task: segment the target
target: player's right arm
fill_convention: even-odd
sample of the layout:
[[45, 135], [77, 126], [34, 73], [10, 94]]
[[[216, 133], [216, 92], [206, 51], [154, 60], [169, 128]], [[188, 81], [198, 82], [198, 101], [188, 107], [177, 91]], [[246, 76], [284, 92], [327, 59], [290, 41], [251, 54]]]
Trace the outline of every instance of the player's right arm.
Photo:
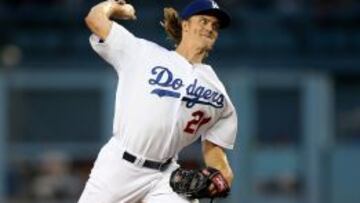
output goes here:
[[127, 19], [135, 19], [135, 10], [130, 4], [126, 4], [125, 1], [120, 0], [120, 1], [111, 0], [111, 1], [102, 2], [96, 5], [92, 8], [88, 14], [85, 19], [86, 24], [91, 31], [93, 33], [99, 37], [100, 39], [105, 40], [109, 34], [113, 23], [110, 18]]

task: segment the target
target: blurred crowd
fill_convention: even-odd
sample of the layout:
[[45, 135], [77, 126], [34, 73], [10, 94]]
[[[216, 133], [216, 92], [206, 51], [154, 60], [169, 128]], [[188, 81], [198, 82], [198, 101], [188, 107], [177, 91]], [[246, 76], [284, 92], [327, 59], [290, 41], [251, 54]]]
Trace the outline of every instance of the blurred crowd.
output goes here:
[[64, 203], [76, 202], [87, 178], [89, 171], [88, 166], [84, 168], [79, 165], [75, 168], [73, 161], [65, 152], [55, 151], [48, 151], [32, 161], [17, 159], [19, 160], [14, 160], [10, 167], [8, 178], [8, 186], [9, 202], [14, 203], [30, 202], [45, 203], [55, 203], [59, 202]]
[[[233, 25], [226, 33], [227, 37], [219, 41], [217, 48], [222, 53], [229, 52], [237, 54], [245, 54], [250, 53], [259, 55], [263, 53], [280, 56], [284, 53], [304, 54], [331, 53], [337, 52], [358, 53], [360, 49], [359, 25], [360, 21], [360, 2], [355, 0], [316, 0], [310, 1], [296, 0], [225, 0], [219, 2], [229, 9], [233, 17]], [[41, 60], [45, 54], [52, 53], [58, 57], [69, 55], [67, 57], [88, 55], [87, 31], [84, 26], [83, 19], [89, 9], [98, 1], [70, 0], [2, 0], [0, 4], [0, 22], [4, 28], [0, 34], [0, 48], [3, 64], [15, 64], [16, 60], [6, 60], [4, 55], [13, 55], [25, 62], [35, 58], [36, 53], [39, 53], [37, 59]], [[160, 26], [156, 26], [161, 18], [161, 8], [173, 5], [179, 6], [180, 2], [175, 0], [171, 1], [158, 2], [154, 4], [138, 0], [130, 1], [138, 10], [138, 25], [131, 27], [134, 33], [164, 45], [165, 35], [159, 34]], [[153, 12], [156, 18], [148, 18], [146, 10]], [[146, 27], [147, 33], [137, 27]], [[16, 49], [8, 50], [9, 46]]]

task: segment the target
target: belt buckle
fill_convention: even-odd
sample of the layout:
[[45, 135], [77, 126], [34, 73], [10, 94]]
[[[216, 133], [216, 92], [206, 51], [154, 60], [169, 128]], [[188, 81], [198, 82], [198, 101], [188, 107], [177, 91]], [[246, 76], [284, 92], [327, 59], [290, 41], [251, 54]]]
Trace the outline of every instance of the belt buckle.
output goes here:
[[144, 160], [142, 157], [137, 157], [134, 163], [136, 165], [140, 167], [144, 167], [143, 166], [145, 162], [145, 158]]

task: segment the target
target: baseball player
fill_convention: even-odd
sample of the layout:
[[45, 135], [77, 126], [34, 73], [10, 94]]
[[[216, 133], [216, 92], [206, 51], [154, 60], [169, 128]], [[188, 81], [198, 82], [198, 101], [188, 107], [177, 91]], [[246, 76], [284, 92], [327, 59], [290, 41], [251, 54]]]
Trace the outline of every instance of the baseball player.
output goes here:
[[[93, 49], [116, 70], [119, 79], [116, 97], [113, 130], [113, 136], [100, 151], [78, 203], [116, 203], [129, 202], [158, 203], [165, 202], [182, 203], [191, 202], [187, 198], [173, 191], [169, 184], [170, 175], [180, 166], [176, 163], [178, 152], [201, 137], [205, 164], [220, 171], [224, 179], [224, 184], [231, 185], [233, 178], [233, 174], [225, 153], [225, 149], [232, 149], [237, 131], [237, 118], [235, 110], [224, 87], [211, 67], [203, 62], [217, 39], [219, 30], [228, 26], [230, 21], [229, 16], [212, 0], [195, 0], [182, 10], [179, 16], [174, 9], [165, 9], [165, 17], [163, 25], [167, 33], [175, 40], [176, 50], [168, 50], [150, 41], [136, 37], [124, 27], [111, 20], [115, 18], [125, 20], [136, 19], [133, 6], [122, 1], [107, 1], [99, 3], [92, 8], [85, 19], [87, 25], [91, 32], [90, 42]], [[213, 194], [219, 193], [218, 188], [211, 184], [208, 189]]]

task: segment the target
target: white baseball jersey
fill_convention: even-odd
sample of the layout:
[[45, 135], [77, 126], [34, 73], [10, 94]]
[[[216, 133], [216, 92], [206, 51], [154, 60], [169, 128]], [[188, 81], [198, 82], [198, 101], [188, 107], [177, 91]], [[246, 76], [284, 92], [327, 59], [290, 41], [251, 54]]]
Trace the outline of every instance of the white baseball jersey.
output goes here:
[[224, 87], [210, 66], [203, 64], [191, 64], [182, 56], [175, 51], [170, 51], [154, 43], [136, 37], [123, 27], [114, 22], [107, 38], [104, 42], [99, 42], [99, 38], [93, 34], [89, 39], [93, 48], [99, 55], [113, 66], [118, 73], [119, 79], [116, 97], [113, 131], [115, 137], [122, 142], [127, 151], [156, 161], [162, 161], [175, 156], [185, 147], [201, 137], [225, 148], [233, 148], [237, 127], [237, 117], [234, 107], [229, 98]]

